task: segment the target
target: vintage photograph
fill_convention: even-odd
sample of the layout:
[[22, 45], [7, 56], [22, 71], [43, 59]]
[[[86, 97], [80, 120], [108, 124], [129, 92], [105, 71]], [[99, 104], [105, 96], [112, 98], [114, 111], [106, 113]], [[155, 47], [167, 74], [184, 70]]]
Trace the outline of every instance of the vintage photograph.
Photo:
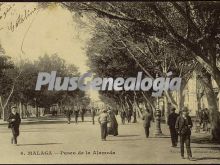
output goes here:
[[0, 2], [0, 164], [216, 164], [220, 163], [220, 2], [216, 1], [77, 1], [32, 2]]

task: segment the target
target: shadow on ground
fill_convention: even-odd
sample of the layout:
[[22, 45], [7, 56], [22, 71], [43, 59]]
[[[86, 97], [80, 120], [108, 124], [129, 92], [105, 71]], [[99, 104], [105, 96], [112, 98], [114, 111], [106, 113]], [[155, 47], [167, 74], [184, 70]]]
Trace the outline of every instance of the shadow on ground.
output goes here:
[[[32, 120], [34, 121], [29, 121], [21, 123], [21, 125], [25, 125], [29, 124], [33, 125], [40, 124], [67, 124], [67, 121], [59, 120]], [[78, 123], [83, 123], [92, 122], [90, 121], [83, 121], [85, 122], [78, 121]], [[70, 124], [77, 124], [73, 121], [71, 121]]]
[[119, 135], [116, 137], [132, 137], [139, 136], [141, 135]]
[[24, 146], [37, 145], [51, 145], [64, 144], [62, 143], [38, 143], [34, 144], [20, 144], [17, 146]]
[[220, 157], [204, 157], [200, 158], [194, 158], [194, 161], [203, 160], [220, 160]]
[[208, 146], [210, 147], [204, 146], [199, 146], [197, 147], [190, 147], [193, 148], [202, 148], [200, 149], [204, 148], [205, 149], [218, 150], [220, 151], [220, 146]]
[[113, 139], [115, 140], [111, 139], [107, 139], [107, 141], [139, 141], [144, 139]]
[[220, 141], [214, 141], [210, 140], [210, 135], [205, 135], [207, 136], [199, 137], [192, 137], [191, 140], [192, 143], [203, 144], [220, 144]]

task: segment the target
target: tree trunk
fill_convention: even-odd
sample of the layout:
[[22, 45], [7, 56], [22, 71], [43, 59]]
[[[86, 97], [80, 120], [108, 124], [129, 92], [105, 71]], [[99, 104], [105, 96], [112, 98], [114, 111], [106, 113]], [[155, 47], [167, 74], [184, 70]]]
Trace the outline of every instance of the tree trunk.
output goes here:
[[133, 106], [129, 99], [128, 98], [128, 102], [126, 99], [126, 102], [128, 106], [129, 110], [133, 112]]
[[211, 75], [207, 73], [202, 75], [202, 81], [205, 87], [205, 93], [207, 98], [209, 111], [210, 111], [211, 133], [211, 139], [216, 141], [220, 141], [220, 113], [218, 112], [217, 99], [217, 98], [213, 90], [212, 82], [211, 79]]
[[184, 90], [186, 86], [187, 83], [186, 80], [182, 79], [181, 85], [180, 89], [178, 93], [179, 95], [178, 110], [182, 110], [181, 109], [184, 105], [185, 97]]
[[141, 92], [143, 96], [146, 101], [150, 106], [153, 111], [155, 111], [156, 108], [154, 104], [151, 102], [154, 102], [150, 100], [150, 98], [146, 97], [148, 96], [143, 93], [145, 92]]
[[214, 67], [211, 73], [209, 74], [211, 74], [213, 79], [214, 79], [220, 89], [220, 70], [216, 67]]
[[169, 114], [170, 114], [170, 109], [168, 100], [166, 96], [162, 97], [164, 98], [164, 103], [165, 107], [164, 105], [165, 110], [164, 114], [165, 118], [165, 122], [167, 123]]
[[36, 106], [36, 116], [38, 119], [39, 115], [39, 110], [37, 104]]
[[130, 106], [131, 104], [133, 115], [133, 123], [137, 123], [136, 112], [136, 108], [135, 108], [133, 103], [132, 103], [130, 99], [128, 99]]
[[136, 99], [133, 101], [135, 101], [137, 108], [137, 114], [139, 118], [142, 118], [143, 117], [140, 106], [139, 105]]
[[122, 98], [120, 97], [119, 96], [120, 102], [120, 103], [122, 110], [126, 112], [126, 107]]
[[197, 93], [197, 109], [200, 110], [201, 110], [201, 97], [202, 99], [201, 94]]
[[19, 102], [19, 113], [22, 119], [23, 119], [23, 106], [21, 102]]
[[197, 100], [197, 110], [200, 111], [202, 107], [201, 104], [201, 100], [204, 94], [204, 90], [201, 83], [200, 82], [197, 76], [196, 81], [197, 81], [196, 86], [197, 90], [196, 94]]
[[6, 112], [6, 108], [7, 110], [6, 106], [7, 108], [10, 99], [14, 91], [15, 86], [15, 82], [16, 80], [19, 76], [18, 75], [15, 79], [14, 83], [13, 84], [10, 92], [9, 95], [6, 100], [4, 104], [3, 103], [1, 95], [0, 98], [0, 105], [2, 109], [3, 115], [3, 121], [7, 121], [6, 120], [8, 114]]
[[3, 121], [6, 121], [7, 115], [6, 108], [7, 104], [6, 106], [4, 105], [3, 104], [2, 98], [0, 95], [0, 102], [2, 113], [2, 117]]
[[168, 101], [171, 105], [177, 109], [178, 109], [178, 105], [175, 100], [171, 92], [169, 91], [164, 91], [166, 97]]
[[24, 104], [25, 112], [25, 117], [28, 118], [29, 116], [29, 114], [27, 108], [27, 103]]
[[2, 97], [0, 95], [0, 101], [1, 111], [1, 115], [4, 120], [4, 116], [3, 118], [4, 114], [4, 109], [2, 101]]
[[137, 119], [136, 114], [137, 114], [136, 107], [133, 112], [133, 123], [137, 123]]

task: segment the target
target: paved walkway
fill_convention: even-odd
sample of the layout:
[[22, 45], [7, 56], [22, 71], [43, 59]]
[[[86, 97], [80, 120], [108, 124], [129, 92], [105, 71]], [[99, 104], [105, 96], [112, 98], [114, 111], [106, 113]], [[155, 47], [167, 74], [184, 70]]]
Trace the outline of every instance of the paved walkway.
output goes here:
[[[0, 125], [0, 138], [1, 136], [0, 145], [1, 146], [0, 153], [0, 163], [67, 163], [133, 163], [137, 164], [144, 163], [193, 163], [191, 164], [200, 163], [220, 163], [220, 144], [208, 144], [201, 141], [206, 134], [197, 134], [193, 133], [192, 146], [194, 161], [188, 161], [190, 160], [180, 158], [179, 147], [172, 149], [167, 126], [162, 123], [162, 130], [165, 136], [161, 138], [156, 138], [153, 136], [154, 124], [152, 126], [149, 140], [145, 138], [141, 121], [124, 125], [119, 124], [119, 136], [115, 137], [113, 136], [109, 136], [106, 141], [100, 141], [100, 129], [98, 124], [92, 125], [87, 116], [86, 122], [81, 122], [77, 124], [73, 123], [69, 124], [64, 123], [65, 119], [54, 120], [53, 124], [47, 124], [43, 123], [39, 124], [37, 122], [21, 125], [21, 134], [19, 137], [19, 146], [14, 146], [10, 144], [10, 131], [5, 124]], [[100, 154], [95, 154], [98, 152], [103, 152]]]

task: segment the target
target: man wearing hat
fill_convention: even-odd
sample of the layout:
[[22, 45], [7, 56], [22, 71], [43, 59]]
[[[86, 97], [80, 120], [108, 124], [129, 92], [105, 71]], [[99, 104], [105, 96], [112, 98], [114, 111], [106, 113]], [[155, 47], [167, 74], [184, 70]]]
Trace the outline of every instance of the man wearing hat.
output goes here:
[[177, 132], [175, 128], [175, 124], [178, 116], [177, 112], [176, 114], [175, 111], [177, 109], [173, 108], [172, 107], [171, 112], [168, 117], [168, 121], [167, 124], [169, 125], [170, 133], [171, 137], [172, 147], [176, 147], [178, 142], [178, 136]]
[[178, 117], [176, 122], [175, 127], [177, 131], [180, 136], [180, 146], [181, 152], [181, 156], [184, 160], [184, 144], [185, 142], [188, 158], [190, 161], [192, 157], [192, 156], [190, 144], [191, 129], [193, 125], [192, 122], [191, 117], [187, 114], [189, 114], [187, 106], [186, 108], [185, 106], [182, 110], [182, 112], [180, 116]]
[[104, 109], [100, 114], [98, 118], [98, 121], [101, 127], [101, 137], [102, 141], [106, 141], [107, 132], [107, 128], [108, 118], [107, 109]]
[[151, 124], [152, 119], [153, 121], [153, 116], [149, 109], [146, 109], [146, 110], [142, 118], [143, 121], [144, 119], [143, 125], [145, 132], [146, 138], [149, 138], [150, 130], [149, 131]]
[[9, 127], [12, 131], [12, 136], [11, 143], [17, 145], [17, 138], [19, 135], [19, 128], [21, 121], [20, 115], [16, 112], [17, 107], [16, 106], [12, 106], [11, 108], [11, 112], [9, 116], [7, 121], [9, 122], [8, 129]]

